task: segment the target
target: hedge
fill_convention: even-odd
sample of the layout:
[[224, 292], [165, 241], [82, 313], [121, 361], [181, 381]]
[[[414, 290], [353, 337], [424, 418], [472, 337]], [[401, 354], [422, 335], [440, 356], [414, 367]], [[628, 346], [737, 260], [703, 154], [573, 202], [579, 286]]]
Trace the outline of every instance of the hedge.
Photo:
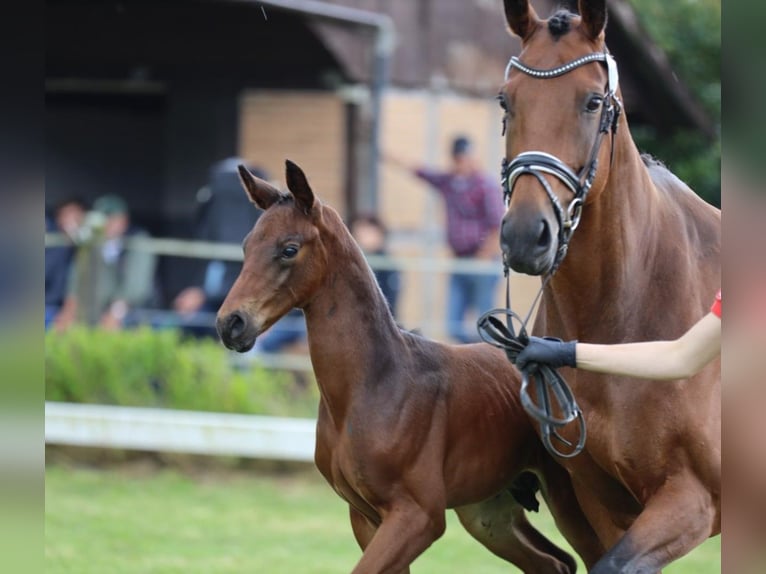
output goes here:
[[290, 373], [265, 369], [256, 365], [245, 369], [235, 367], [228, 352], [216, 341], [183, 338], [176, 330], [153, 330], [145, 328], [115, 332], [77, 327], [64, 333], [50, 332], [46, 333], [45, 364], [45, 400], [84, 403], [171, 408], [187, 410], [292, 416], [316, 416], [318, 393], [315, 384], [298, 385]]

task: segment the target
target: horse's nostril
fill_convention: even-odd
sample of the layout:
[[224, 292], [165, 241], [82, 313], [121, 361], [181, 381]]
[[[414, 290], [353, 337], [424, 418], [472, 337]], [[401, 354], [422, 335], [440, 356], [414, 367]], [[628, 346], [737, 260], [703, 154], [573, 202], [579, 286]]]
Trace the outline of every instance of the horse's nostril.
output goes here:
[[538, 238], [537, 245], [540, 247], [548, 247], [551, 242], [551, 236], [549, 224], [544, 218], [541, 222], [542, 229]]
[[229, 331], [230, 337], [235, 338], [239, 337], [245, 330], [246, 326], [246, 323], [244, 319], [239, 313], [235, 312], [230, 316], [229, 321]]

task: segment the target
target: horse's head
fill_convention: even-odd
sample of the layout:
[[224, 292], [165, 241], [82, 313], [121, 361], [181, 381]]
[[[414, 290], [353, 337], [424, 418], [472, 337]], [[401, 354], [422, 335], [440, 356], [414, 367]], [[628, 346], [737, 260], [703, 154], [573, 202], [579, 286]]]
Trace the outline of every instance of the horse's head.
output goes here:
[[553, 271], [565, 253], [570, 234], [576, 226], [584, 202], [593, 200], [605, 187], [610, 161], [610, 146], [620, 107], [617, 95], [617, 71], [613, 59], [605, 53], [604, 34], [606, 15], [606, 0], [579, 0], [580, 16], [561, 10], [547, 20], [540, 20], [528, 0], [505, 0], [505, 13], [510, 29], [523, 40], [521, 54], [509, 62], [504, 85], [498, 97], [505, 112], [506, 156], [503, 167], [503, 183], [509, 204], [502, 223], [501, 244], [506, 264], [516, 271], [533, 275], [542, 275]]
[[240, 274], [218, 312], [216, 325], [220, 338], [228, 348], [241, 352], [250, 350], [258, 336], [294, 307], [303, 307], [322, 280], [327, 263], [327, 253], [320, 237], [319, 225], [322, 217], [322, 206], [315, 197], [302, 170], [288, 159], [286, 163], [286, 178], [289, 194], [283, 193], [265, 181], [254, 176], [243, 166], [239, 166], [240, 179], [251, 201], [265, 211], [243, 241], [244, 261]]

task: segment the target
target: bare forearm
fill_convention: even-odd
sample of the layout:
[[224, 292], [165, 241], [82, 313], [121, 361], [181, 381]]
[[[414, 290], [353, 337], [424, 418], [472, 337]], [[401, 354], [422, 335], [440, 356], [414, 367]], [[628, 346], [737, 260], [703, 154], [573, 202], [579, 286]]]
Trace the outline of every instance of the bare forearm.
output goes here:
[[690, 377], [695, 374], [720, 353], [720, 319], [714, 315], [708, 314], [681, 337], [671, 341], [657, 341], [612, 345], [598, 345], [583, 343], [578, 343], [576, 347], [577, 367], [591, 371], [617, 374], [642, 378], [671, 380]]

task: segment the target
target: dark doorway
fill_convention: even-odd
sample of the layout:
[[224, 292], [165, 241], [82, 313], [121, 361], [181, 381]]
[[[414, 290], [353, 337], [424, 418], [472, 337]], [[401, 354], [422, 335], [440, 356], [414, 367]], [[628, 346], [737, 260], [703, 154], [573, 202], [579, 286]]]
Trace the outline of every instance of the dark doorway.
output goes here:
[[90, 202], [104, 193], [115, 193], [129, 199], [132, 215], [135, 221], [156, 234], [159, 221], [156, 205], [163, 188], [165, 98], [163, 94], [63, 93], [49, 92], [46, 96], [46, 199], [51, 204], [66, 196], [79, 196]]

